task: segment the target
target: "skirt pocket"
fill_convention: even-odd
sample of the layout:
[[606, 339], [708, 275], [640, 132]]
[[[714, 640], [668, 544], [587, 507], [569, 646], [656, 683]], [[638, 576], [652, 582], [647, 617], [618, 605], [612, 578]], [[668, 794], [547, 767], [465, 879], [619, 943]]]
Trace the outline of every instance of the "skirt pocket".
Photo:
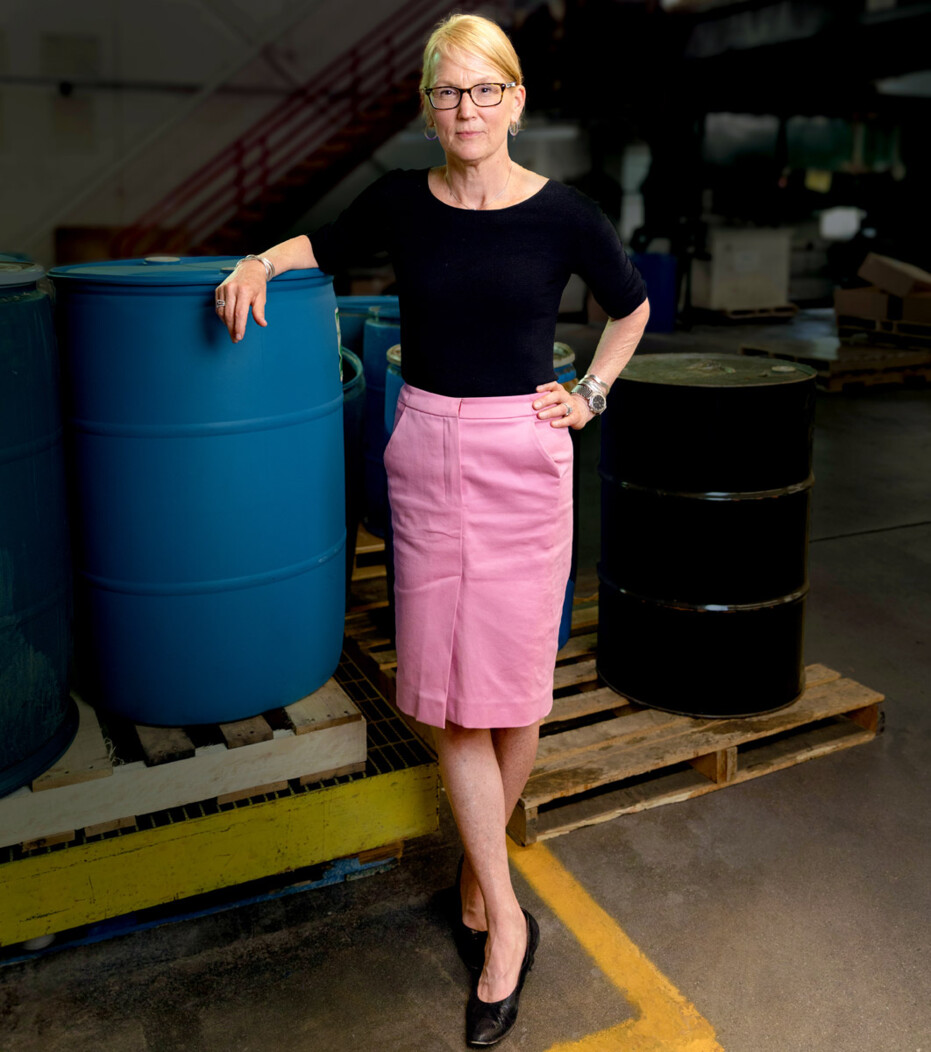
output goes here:
[[553, 428], [548, 420], [541, 420], [534, 418], [532, 428], [534, 435], [534, 443], [546, 460], [551, 470], [555, 468], [557, 474], [561, 476], [572, 467], [573, 449], [571, 437], [568, 428]]

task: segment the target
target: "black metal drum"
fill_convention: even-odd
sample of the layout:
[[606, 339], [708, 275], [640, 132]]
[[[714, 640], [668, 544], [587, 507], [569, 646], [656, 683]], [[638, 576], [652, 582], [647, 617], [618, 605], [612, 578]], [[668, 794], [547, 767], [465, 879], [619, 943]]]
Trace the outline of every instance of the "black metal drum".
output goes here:
[[613, 386], [602, 422], [602, 528], [597, 672], [608, 685], [639, 704], [692, 716], [727, 717], [755, 715], [785, 707], [797, 698], [804, 687], [803, 636], [810, 503], [815, 370], [795, 362], [728, 355], [666, 354], [635, 357]]

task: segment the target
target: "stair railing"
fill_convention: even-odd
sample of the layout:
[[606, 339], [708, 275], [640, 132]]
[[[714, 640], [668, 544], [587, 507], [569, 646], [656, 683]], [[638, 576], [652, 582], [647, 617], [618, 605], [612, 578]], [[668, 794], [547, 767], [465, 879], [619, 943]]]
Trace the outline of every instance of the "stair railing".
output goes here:
[[368, 33], [344, 54], [327, 65], [271, 113], [258, 120], [239, 139], [191, 175], [115, 240], [116, 255], [127, 256], [139, 250], [152, 251], [154, 233], [159, 235], [159, 248], [177, 251], [198, 243], [229, 221], [308, 156], [351, 125], [377, 97], [401, 86], [405, 76], [412, 79], [418, 71], [423, 40], [428, 29], [449, 11], [448, 0], [411, 0]]

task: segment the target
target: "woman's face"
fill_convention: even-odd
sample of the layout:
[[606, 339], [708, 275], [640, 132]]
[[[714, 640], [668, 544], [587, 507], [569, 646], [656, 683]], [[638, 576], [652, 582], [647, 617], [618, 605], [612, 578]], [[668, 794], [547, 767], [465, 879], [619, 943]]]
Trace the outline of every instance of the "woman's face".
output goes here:
[[[430, 111], [440, 143], [447, 155], [468, 162], [476, 162], [491, 156], [501, 150], [505, 150], [509, 125], [520, 118], [526, 92], [522, 85], [505, 91], [500, 105], [485, 107], [476, 106], [470, 96], [463, 94], [456, 109]], [[508, 78], [476, 56], [458, 53], [455, 58], [443, 55], [438, 64], [432, 86], [449, 86], [469, 89], [477, 84], [506, 82]]]

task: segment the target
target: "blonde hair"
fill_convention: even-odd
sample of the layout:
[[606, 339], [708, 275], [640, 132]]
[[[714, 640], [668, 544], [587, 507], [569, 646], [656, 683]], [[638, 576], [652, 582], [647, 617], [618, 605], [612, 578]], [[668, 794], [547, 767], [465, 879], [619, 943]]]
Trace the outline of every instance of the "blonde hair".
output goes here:
[[[420, 89], [432, 86], [438, 64], [443, 57], [450, 57], [453, 51], [478, 57], [500, 72], [506, 82], [514, 81], [519, 85], [524, 82], [519, 60], [511, 42], [498, 24], [482, 16], [467, 14], [453, 14], [437, 25], [428, 39], [424, 49], [423, 66]], [[429, 117], [427, 101], [423, 95], [421, 99], [425, 117]]]

